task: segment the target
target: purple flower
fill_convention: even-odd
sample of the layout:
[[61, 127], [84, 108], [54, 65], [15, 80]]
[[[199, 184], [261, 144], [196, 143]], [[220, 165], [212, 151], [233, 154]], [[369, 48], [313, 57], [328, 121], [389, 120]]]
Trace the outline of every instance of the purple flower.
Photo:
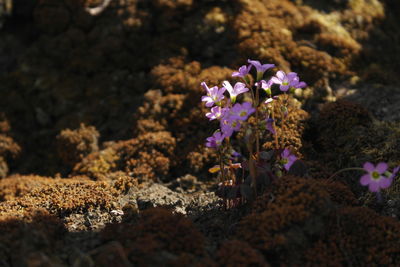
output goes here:
[[269, 80], [268, 82], [264, 80], [259, 81], [261, 82], [255, 84], [256, 86], [260, 86], [268, 95], [271, 95], [272, 91], [271, 93], [271, 88], [273, 84], [272, 80]]
[[285, 148], [281, 154], [282, 159], [281, 160], [282, 163], [284, 167], [288, 172], [289, 170], [292, 165], [297, 159], [297, 157], [291, 153], [289, 149]]
[[231, 114], [232, 118], [237, 119], [243, 121], [247, 120], [248, 116], [255, 112], [255, 108], [253, 108], [252, 103], [248, 102], [244, 102], [243, 104], [237, 103], [233, 106], [231, 110]]
[[276, 66], [273, 64], [261, 64], [259, 61], [253, 60], [248, 59], [248, 63], [249, 63], [255, 67], [258, 73], [262, 73], [262, 74], [267, 70]]
[[[272, 82], [276, 84], [280, 84], [280, 90], [284, 92], [286, 92], [290, 87], [294, 85], [298, 85], [299, 83], [297, 75], [297, 73], [293, 72], [291, 72], [287, 74], [281, 70], [276, 73], [276, 76], [272, 77], [271, 80]], [[297, 81], [296, 79], [297, 76]]]
[[241, 94], [245, 92], [249, 91], [249, 90], [244, 83], [238, 82], [232, 88], [232, 86], [228, 81], [224, 81], [222, 84], [225, 89], [229, 92], [232, 103], [235, 103], [237, 95]]
[[292, 84], [291, 82], [290, 86], [295, 89], [302, 88], [306, 87], [308, 85], [305, 82], [301, 81], [299, 81], [299, 77], [297, 75], [294, 79], [293, 77]]
[[206, 117], [209, 118], [210, 121], [215, 119], [219, 119], [224, 115], [227, 110], [227, 108], [222, 108], [219, 106], [215, 106], [211, 108], [211, 112], [207, 113], [206, 112]]
[[208, 147], [215, 148], [219, 147], [222, 143], [224, 139], [226, 136], [220, 132], [216, 132], [212, 135], [214, 136], [209, 137], [205, 140], [207, 140], [206, 146]]
[[378, 163], [376, 167], [371, 163], [368, 162], [364, 163], [363, 168], [367, 173], [361, 177], [360, 182], [363, 186], [367, 186], [368, 184], [369, 190], [369, 191], [374, 192], [378, 192], [382, 188], [387, 188], [391, 185], [393, 178], [393, 177], [389, 178], [383, 175], [386, 171], [388, 167], [387, 163], [382, 162]]
[[396, 175], [399, 170], [400, 170], [400, 166], [398, 166], [394, 168], [393, 171], [389, 177], [389, 179], [393, 179]]
[[252, 66], [251, 64], [247, 66], [245, 65], [241, 66], [238, 71], [233, 72], [232, 77], [239, 77], [244, 78], [250, 71]]
[[276, 132], [273, 125], [274, 119], [270, 118], [269, 117], [266, 121], [266, 129], [270, 131], [271, 133], [275, 135], [276, 133]]
[[207, 94], [206, 96], [202, 96], [201, 100], [205, 102], [206, 102], [206, 107], [210, 107], [214, 105], [214, 103], [218, 105], [219, 102], [224, 98], [223, 93], [224, 93], [226, 89], [225, 88], [221, 88], [220, 91], [217, 86], [215, 86], [211, 88], [208, 87], [204, 81], [203, 83], [202, 81], [201, 86], [206, 90]]
[[220, 124], [221, 130], [224, 134], [226, 137], [230, 137], [233, 133], [235, 131], [239, 131], [240, 127], [241, 127], [241, 123], [230, 114], [228, 115], [226, 115], [221, 119]]

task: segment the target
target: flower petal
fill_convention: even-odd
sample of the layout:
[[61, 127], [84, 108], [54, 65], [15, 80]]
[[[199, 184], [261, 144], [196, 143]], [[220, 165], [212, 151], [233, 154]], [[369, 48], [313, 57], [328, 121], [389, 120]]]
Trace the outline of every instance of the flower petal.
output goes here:
[[276, 77], [272, 77], [270, 81], [275, 84], [282, 84], [282, 81]]
[[380, 188], [378, 183], [374, 181], [370, 183], [369, 186], [369, 191], [374, 192], [378, 192]]
[[385, 172], [386, 171], [388, 167], [387, 163], [383, 162], [379, 162], [381, 163], [378, 163], [376, 167], [376, 171], [380, 173], [380, 174]]
[[297, 73], [293, 72], [291, 72], [287, 74], [288, 79], [291, 80], [292, 80], [297, 77]]
[[391, 184], [393, 180], [394, 179], [383, 177], [379, 180], [379, 186], [382, 188], [388, 188]]
[[368, 185], [371, 181], [371, 178], [369, 174], [366, 174], [362, 176], [360, 180], [360, 184], [364, 186]]
[[280, 72], [279, 70], [276, 74], [276, 77], [281, 80], [283, 80], [286, 76], [285, 72], [284, 72], [280, 70]]
[[297, 88], [303, 88], [307, 86], [308, 85], [304, 82], [301, 82], [297, 84]]
[[371, 172], [375, 170], [375, 166], [371, 163], [369, 162], [365, 162], [363, 166], [364, 170], [368, 171], [366, 172]]
[[280, 90], [284, 92], [288, 91], [289, 87], [289, 85], [280, 85]]
[[264, 103], [268, 104], [269, 103], [273, 102], [273, 99], [272, 98], [268, 98]]
[[207, 94], [210, 90], [205, 82], [201, 82], [201, 86], [207, 91]]

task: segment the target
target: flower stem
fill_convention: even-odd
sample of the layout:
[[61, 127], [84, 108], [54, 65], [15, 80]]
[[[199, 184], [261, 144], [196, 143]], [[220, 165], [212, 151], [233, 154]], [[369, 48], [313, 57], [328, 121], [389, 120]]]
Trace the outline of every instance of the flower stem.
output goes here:
[[219, 150], [219, 155], [220, 167], [222, 179], [222, 183], [223, 182], [226, 180], [225, 177], [225, 171], [222, 155], [222, 147], [220, 147]]
[[256, 127], [255, 131], [256, 139], [256, 159], [259, 160], [259, 149], [260, 151], [259, 142], [259, 128], [258, 130], [259, 124], [259, 113], [258, 109], [259, 101], [259, 85], [257, 85], [256, 92], [256, 99], [254, 104], [256, 111], [256, 115], [255, 113], [256, 119]]
[[275, 145], [275, 149], [278, 149], [279, 148], [278, 139], [278, 135], [277, 137], [278, 132], [276, 126], [275, 120], [275, 116], [274, 111], [275, 107], [272, 105], [271, 111], [271, 115], [272, 119], [273, 119], [272, 124], [273, 127], [275, 132], [274, 137]]
[[348, 171], [356, 170], [365, 171], [363, 168], [356, 167], [353, 167], [349, 168], [345, 168], [340, 170], [336, 172], [327, 179], [330, 180], [337, 175], [343, 172]]

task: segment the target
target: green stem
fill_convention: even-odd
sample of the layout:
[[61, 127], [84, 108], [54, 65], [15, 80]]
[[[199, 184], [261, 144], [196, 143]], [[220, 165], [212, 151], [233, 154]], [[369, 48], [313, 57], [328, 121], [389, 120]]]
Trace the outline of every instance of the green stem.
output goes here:
[[256, 159], [259, 160], [259, 149], [260, 151], [259, 142], [259, 133], [258, 129], [259, 125], [259, 114], [258, 110], [259, 100], [259, 90], [260, 86], [258, 85], [256, 89], [256, 102], [253, 104], [255, 104], [256, 114], [256, 127], [255, 131], [256, 137]]
[[222, 149], [220, 146], [219, 151], [219, 155], [220, 167], [222, 179], [222, 183], [223, 182], [226, 180], [225, 177], [225, 170], [223, 162], [222, 153]]
[[355, 170], [366, 171], [362, 168], [358, 167], [353, 167], [349, 168], [345, 168], [340, 170], [336, 172], [327, 179], [330, 180], [337, 175], [343, 172], [348, 171]]

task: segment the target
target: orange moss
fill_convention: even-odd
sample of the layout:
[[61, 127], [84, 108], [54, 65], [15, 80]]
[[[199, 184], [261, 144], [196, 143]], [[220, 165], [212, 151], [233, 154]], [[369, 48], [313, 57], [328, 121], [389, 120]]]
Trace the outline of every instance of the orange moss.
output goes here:
[[3, 113], [0, 113], [0, 178], [6, 177], [8, 173], [9, 169], [7, 162], [8, 159], [14, 159], [19, 155], [21, 151], [21, 147], [9, 136], [8, 135], [11, 128], [9, 122]]
[[[298, 155], [300, 154], [300, 150], [303, 146], [303, 142], [302, 137], [305, 129], [306, 123], [310, 116], [307, 112], [301, 109], [290, 103], [294, 101], [291, 97], [289, 100], [288, 112], [288, 116], [284, 118], [281, 113], [280, 110], [282, 103], [281, 101], [277, 101], [274, 105], [275, 110], [276, 130], [278, 138], [279, 148], [290, 148], [292, 152]], [[276, 148], [275, 143], [273, 136], [269, 134], [270, 136], [268, 140], [263, 143], [262, 147], [267, 150], [274, 148]]]
[[73, 166], [77, 163], [82, 160], [82, 158], [93, 152], [98, 151], [98, 139], [100, 135], [94, 126], [86, 126], [82, 123], [79, 129], [73, 130], [68, 129], [61, 131], [59, 135], [56, 136], [57, 142], [57, 147], [58, 153], [63, 162], [69, 166]]
[[86, 157], [74, 167], [74, 172], [78, 174], [85, 174], [97, 179], [105, 179], [104, 176], [107, 173], [120, 170], [126, 172], [131, 176], [143, 180], [148, 180], [165, 179], [170, 170], [171, 162], [174, 158], [174, 152], [176, 144], [175, 138], [171, 137], [170, 132], [151, 132], [139, 136], [138, 138], [114, 143], [109, 143], [105, 149], [99, 152], [90, 154]]
[[[0, 215], [0, 232], [2, 233], [0, 237], [0, 256], [2, 264], [13, 266], [24, 266], [34, 262], [38, 255], [42, 255], [47, 260], [48, 265], [54, 257], [54, 251], [61, 246], [60, 241], [66, 230], [61, 220], [42, 209], [32, 209], [22, 213], [18, 216], [11, 214], [7, 216]], [[35, 262], [44, 264], [47, 261], [37, 261]]]
[[230, 240], [225, 242], [224, 242], [218, 250], [215, 255], [215, 259], [219, 266], [232, 266], [236, 267], [243, 266], [270, 266], [260, 252], [254, 249], [247, 243], [242, 241], [236, 240]]
[[310, 265], [322, 265], [338, 263], [340, 265], [356, 264], [366, 266], [397, 266], [400, 262], [400, 223], [396, 220], [392, 218], [381, 216], [369, 209], [364, 207], [346, 207], [337, 211], [335, 215], [328, 226], [330, 230], [324, 237], [305, 252], [305, 258]]
[[329, 193], [316, 180], [312, 179], [299, 178], [294, 176], [284, 176], [274, 183], [270, 189], [257, 199], [253, 205], [253, 212], [241, 220], [236, 234], [238, 239], [248, 242], [252, 247], [257, 249], [265, 255], [274, 255], [271, 260], [282, 262], [296, 262], [301, 257], [301, 253], [315, 237], [319, 236], [325, 231], [325, 223], [328, 216], [334, 209], [334, 205], [330, 198]]
[[319, 138], [319, 142], [325, 150], [329, 151], [341, 149], [337, 145], [342, 143], [344, 138], [346, 138], [351, 129], [360, 126], [371, 126], [372, 120], [370, 113], [363, 107], [357, 104], [343, 100], [338, 100], [340, 101], [325, 104], [320, 113], [316, 125], [318, 126]]
[[139, 221], [134, 225], [127, 223], [113, 224], [107, 225], [102, 234], [104, 240], [115, 240], [119, 242], [124, 246], [125, 252], [130, 261], [135, 264], [142, 265], [157, 262], [157, 258], [162, 258], [162, 252], [170, 253], [176, 256], [187, 253], [197, 257], [204, 256], [205, 250], [205, 242], [204, 238], [201, 234], [194, 226], [190, 220], [179, 214], [174, 214], [170, 211], [162, 208], [153, 208], [142, 212]]
[[37, 176], [25, 176], [13, 175], [1, 180], [0, 181], [0, 201], [4, 201], [11, 200], [16, 198], [25, 196], [34, 189], [47, 185], [53, 182], [54, 180], [53, 178]]
[[[106, 183], [102, 182], [95, 182], [88, 180], [76, 178], [77, 179], [63, 179], [57, 178], [53, 179], [45, 178], [41, 178], [29, 179], [33, 177], [19, 178], [7, 185], [7, 181], [13, 181], [9, 177], [4, 183], [4, 187], [8, 189], [8, 193], [3, 196], [9, 200], [0, 203], [0, 215], [5, 214], [13, 214], [9, 207], [14, 207], [22, 211], [28, 208], [44, 208], [54, 214], [65, 215], [73, 212], [80, 213], [96, 208], [105, 209], [107, 210], [113, 207], [118, 191]], [[23, 195], [18, 191], [21, 187], [24, 190], [30, 189], [32, 190]]]

